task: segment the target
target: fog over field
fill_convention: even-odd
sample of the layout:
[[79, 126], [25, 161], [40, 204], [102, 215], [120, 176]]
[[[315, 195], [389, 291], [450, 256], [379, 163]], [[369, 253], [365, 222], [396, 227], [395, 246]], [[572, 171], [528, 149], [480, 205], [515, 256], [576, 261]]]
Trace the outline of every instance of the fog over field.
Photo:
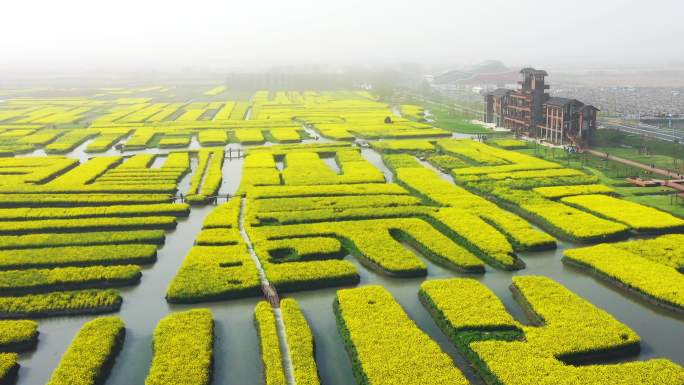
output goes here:
[[426, 65], [465, 65], [492, 58], [516, 65], [561, 66], [663, 66], [684, 62], [684, 51], [674, 41], [684, 35], [683, 2], [675, 0], [566, 1], [530, 0], [513, 1], [375, 0], [322, 1], [318, 0], [267, 1], [137, 1], [129, 0], [107, 1], [67, 0], [61, 1], [22, 0], [4, 2], [0, 27], [0, 70], [7, 72], [154, 69], [176, 70], [191, 66], [214, 69], [252, 69], [279, 66], [381, 65], [410, 62]]

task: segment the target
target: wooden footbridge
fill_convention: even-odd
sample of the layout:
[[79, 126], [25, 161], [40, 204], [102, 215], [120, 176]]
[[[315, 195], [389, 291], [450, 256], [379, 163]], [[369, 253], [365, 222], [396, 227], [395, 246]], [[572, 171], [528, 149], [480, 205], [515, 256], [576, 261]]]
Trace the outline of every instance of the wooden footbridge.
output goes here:
[[[207, 201], [212, 204], [216, 205], [221, 200], [227, 201], [237, 195], [223, 194], [216, 194], [218, 195], [210, 196], [206, 197]], [[172, 203], [185, 203], [188, 197], [182, 194], [178, 194], [171, 197]]]

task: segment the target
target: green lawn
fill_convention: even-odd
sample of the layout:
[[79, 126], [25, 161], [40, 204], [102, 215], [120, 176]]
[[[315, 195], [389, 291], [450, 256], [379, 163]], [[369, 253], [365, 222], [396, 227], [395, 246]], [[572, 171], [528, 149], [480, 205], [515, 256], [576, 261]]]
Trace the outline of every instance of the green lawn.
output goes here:
[[650, 177], [646, 172], [640, 169], [629, 167], [613, 161], [606, 161], [602, 158], [587, 154], [569, 154], [561, 149], [539, 147], [535, 148], [521, 149], [515, 151], [539, 157], [562, 164], [567, 167], [578, 168], [595, 175], [599, 178], [599, 183], [613, 187], [624, 199], [649, 206], [680, 216], [684, 217], [684, 200], [672, 195], [670, 188], [660, 186], [656, 187], [640, 187], [630, 184], [625, 178], [629, 176], [640, 176], [646, 178]]
[[473, 118], [459, 112], [428, 103], [425, 106], [433, 116], [431, 118], [435, 119], [434, 126], [459, 133], [470, 134], [489, 134], [493, 131], [480, 125], [469, 123]]
[[[648, 165], [654, 165], [658, 168], [669, 169], [674, 169], [673, 160], [672, 156], [652, 154], [650, 155], [640, 154], [636, 148], [610, 147], [592, 147], [593, 150], [609, 153], [611, 155], [635, 161]], [[684, 165], [681, 159], [677, 161], [676, 169], [679, 171], [684, 171]]]
[[[563, 150], [563, 149], [532, 145], [532, 148], [514, 150], [516, 151], [562, 164], [567, 167], [587, 169], [591, 172], [594, 170], [600, 172], [599, 178], [606, 177], [600, 182], [609, 185], [626, 185], [630, 183], [625, 180], [628, 177], [639, 177], [647, 179], [658, 177], [642, 169], [625, 165], [617, 161], [607, 160], [604, 158], [586, 153], [580, 154], [570, 154]], [[618, 156], [617, 154], [611, 153]]]
[[669, 212], [680, 217], [684, 217], [684, 200], [675, 196], [669, 195], [639, 195], [625, 196], [624, 199], [650, 206], [661, 210]]

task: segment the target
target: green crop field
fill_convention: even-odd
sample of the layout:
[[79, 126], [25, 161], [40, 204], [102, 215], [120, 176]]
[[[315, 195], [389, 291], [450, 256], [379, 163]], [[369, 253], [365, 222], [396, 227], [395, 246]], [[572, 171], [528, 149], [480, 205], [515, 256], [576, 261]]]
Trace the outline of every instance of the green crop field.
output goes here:
[[[490, 130], [436, 104], [390, 104], [367, 90], [259, 90], [248, 94], [219, 83], [179, 87], [168, 85], [59, 91], [7, 90], [0, 105], [0, 384], [155, 385], [263, 384], [268, 385], [361, 385], [458, 384], [525, 385], [684, 384], [684, 210], [667, 191], [626, 187], [620, 167], [597, 159], [573, 156], [504, 136], [480, 141]], [[634, 156], [626, 149], [614, 155]], [[670, 159], [653, 160], [664, 167]]]

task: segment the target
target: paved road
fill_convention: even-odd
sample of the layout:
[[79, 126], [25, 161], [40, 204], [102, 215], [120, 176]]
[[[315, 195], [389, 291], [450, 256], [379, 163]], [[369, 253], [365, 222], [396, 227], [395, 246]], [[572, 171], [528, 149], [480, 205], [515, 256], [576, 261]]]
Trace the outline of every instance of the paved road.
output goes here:
[[606, 157], [610, 160], [616, 161], [624, 164], [642, 169], [653, 173], [658, 174], [677, 179], [681, 178], [680, 174], [667, 170], [659, 168], [649, 166], [645, 164], [627, 159], [607, 154], [604, 152], [589, 149], [585, 149], [584, 151], [602, 158], [606, 158]]
[[638, 124], [625, 122], [618, 119], [601, 119], [599, 123], [606, 128], [613, 129], [655, 138], [667, 141], [672, 141], [674, 137], [680, 142], [684, 142], [684, 130], [675, 128], [674, 135], [672, 129], [664, 127], [663, 128], [649, 124], [639, 123]]

